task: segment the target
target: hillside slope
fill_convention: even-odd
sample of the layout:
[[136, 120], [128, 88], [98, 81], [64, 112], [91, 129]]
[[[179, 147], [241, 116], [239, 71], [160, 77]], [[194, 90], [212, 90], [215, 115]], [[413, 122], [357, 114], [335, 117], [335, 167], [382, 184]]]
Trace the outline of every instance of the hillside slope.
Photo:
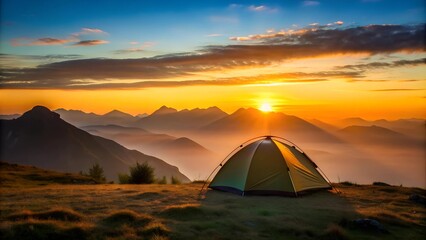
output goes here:
[[41, 186], [51, 184], [94, 184], [97, 182], [90, 177], [78, 174], [57, 172], [43, 169], [32, 166], [28, 166], [15, 164], [11, 164], [4, 162], [0, 162], [0, 184], [4, 187], [26, 187]]
[[36, 106], [31, 110], [23, 114], [20, 118], [13, 120], [0, 120], [1, 132], [1, 152], [0, 159], [7, 162], [35, 166], [47, 169], [68, 172], [77, 172], [88, 169], [95, 163], [99, 163], [104, 169], [106, 177], [111, 180], [116, 179], [118, 173], [128, 172], [128, 167], [138, 162], [146, 162], [150, 165], [155, 168], [155, 175], [159, 178], [164, 176], [169, 177], [174, 176], [185, 182], [190, 180], [179, 171], [178, 168], [168, 164], [160, 159], [146, 155], [135, 150], [129, 150], [113, 141], [108, 139], [92, 135], [62, 120], [59, 115], [42, 106]]

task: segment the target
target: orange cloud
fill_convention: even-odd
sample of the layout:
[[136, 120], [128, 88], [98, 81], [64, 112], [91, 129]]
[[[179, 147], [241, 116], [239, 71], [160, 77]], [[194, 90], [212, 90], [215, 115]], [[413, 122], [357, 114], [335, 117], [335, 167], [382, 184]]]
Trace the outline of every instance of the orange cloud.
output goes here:
[[43, 46], [58, 45], [62, 45], [73, 42], [78, 42], [73, 45], [89, 46], [103, 44], [109, 42], [101, 40], [89, 40], [84, 41], [80, 39], [80, 35], [95, 34], [107, 34], [106, 32], [100, 29], [92, 28], [82, 28], [80, 32], [72, 34], [67, 38], [64, 39], [60, 38], [45, 37], [36, 39], [23, 37], [24, 38], [17, 38], [11, 39], [10, 44], [15, 47], [22, 46]]
[[[316, 31], [298, 30], [296, 34], [277, 35], [273, 37], [263, 39], [257, 44], [244, 45], [240, 44], [220, 46], [207, 46], [199, 51], [186, 53], [162, 55], [148, 58], [130, 59], [83, 59], [59, 62], [26, 69], [17, 68], [5, 69], [0, 75], [3, 83], [17, 83], [35, 81], [39, 84], [47, 79], [52, 79], [56, 81], [43, 84], [39, 86], [56, 88], [63, 85], [53, 85], [57, 82], [63, 81], [65, 86], [75, 79], [91, 79], [95, 80], [112, 79], [157, 79], [190, 76], [207, 71], [219, 71], [256, 66], [266, 66], [280, 62], [295, 59], [312, 58], [336, 54], [353, 54], [366, 53], [371, 55], [404, 52], [424, 52], [424, 24], [418, 25], [372, 25], [340, 29], [320, 29]], [[351, 78], [360, 78], [362, 73], [373, 65], [366, 66], [343, 66], [355, 75]], [[102, 40], [80, 41], [81, 46], [89, 46], [106, 43]], [[411, 64], [422, 64], [413, 62], [397, 62], [395, 66], [399, 66]]]
[[72, 45], [75, 46], [92, 46], [106, 44], [110, 42], [103, 40], [82, 40], [84, 41], [80, 41]]
[[67, 39], [60, 39], [48, 37], [44, 38], [35, 39], [23, 38], [16, 38], [11, 40], [11, 45], [16, 47], [17, 46], [41, 46], [58, 45], [62, 45], [72, 41], [73, 40]]

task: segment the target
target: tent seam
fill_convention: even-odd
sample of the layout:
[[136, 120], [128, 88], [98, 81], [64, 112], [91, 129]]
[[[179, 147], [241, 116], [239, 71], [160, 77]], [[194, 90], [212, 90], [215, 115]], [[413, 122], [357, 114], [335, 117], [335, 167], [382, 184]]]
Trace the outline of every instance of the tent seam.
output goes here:
[[281, 153], [281, 155], [285, 164], [285, 166], [286, 166], [289, 177], [292, 184], [293, 189], [296, 196], [297, 198], [297, 191], [294, 184], [291, 174], [290, 169], [287, 163], [287, 161], [280, 149], [275, 142], [275, 140], [272, 140], [272, 141], [277, 148]]
[[262, 142], [266, 140], [266, 138], [261, 141], [260, 142], [256, 147], [255, 151], [254, 151], [252, 156], [251, 157], [250, 165], [247, 172], [246, 178], [244, 182], [244, 186], [243, 193], [243, 195], [246, 189], [247, 181], [252, 165], [253, 161], [252, 160], [255, 155], [256, 154], [259, 147], [262, 143]]

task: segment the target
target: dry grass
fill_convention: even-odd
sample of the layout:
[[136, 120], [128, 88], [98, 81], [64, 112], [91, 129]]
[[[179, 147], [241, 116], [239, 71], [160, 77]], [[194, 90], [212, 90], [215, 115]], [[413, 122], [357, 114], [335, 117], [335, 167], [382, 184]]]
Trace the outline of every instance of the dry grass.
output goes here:
[[71, 222], [80, 221], [83, 219], [82, 215], [76, 212], [71, 209], [63, 208], [57, 208], [46, 211], [35, 213], [29, 210], [24, 210], [15, 214], [12, 214], [7, 217], [7, 220], [12, 221], [25, 220], [29, 219], [48, 220], [69, 221]]
[[[330, 192], [319, 192], [299, 198], [249, 196], [245, 197], [214, 191], [208, 191], [205, 198], [200, 201], [198, 194], [202, 184], [166, 185], [162, 184], [144, 185], [115, 185], [51, 185], [31, 187], [9, 188], [1, 187], [0, 204], [0, 235], [5, 239], [32, 239], [153, 239], [161, 240], [168, 239], [421, 239], [425, 236], [426, 214], [425, 207], [408, 200], [409, 195], [414, 193], [424, 195], [425, 191], [420, 189], [384, 186], [356, 186], [340, 185], [341, 195]], [[350, 221], [360, 217], [378, 219], [390, 233], [386, 234], [374, 233], [351, 227]]]
[[78, 174], [68, 173], [64, 173], [42, 169], [31, 166], [27, 166], [14, 164], [5, 163], [0, 161], [0, 182], [2, 188], [29, 187], [41, 186], [53, 184], [95, 184], [96, 182], [92, 177], [85, 176]]

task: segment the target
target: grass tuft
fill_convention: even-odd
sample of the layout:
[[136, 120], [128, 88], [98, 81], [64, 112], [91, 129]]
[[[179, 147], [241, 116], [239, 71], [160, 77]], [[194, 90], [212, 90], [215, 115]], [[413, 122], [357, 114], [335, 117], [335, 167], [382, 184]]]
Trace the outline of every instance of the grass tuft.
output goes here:
[[151, 240], [167, 240], [170, 239], [164, 236], [157, 235], [153, 235], [150, 239]]
[[138, 199], [150, 199], [159, 198], [163, 196], [163, 195], [157, 192], [143, 192], [145, 193], [141, 193], [130, 197], [137, 200]]
[[349, 238], [345, 230], [340, 226], [336, 224], [329, 224], [325, 231], [323, 235], [321, 235], [320, 239], [327, 240], [345, 240], [349, 239]]
[[69, 228], [65, 228], [61, 226], [61, 224], [53, 221], [45, 222], [29, 221], [24, 222], [19, 222], [12, 225], [10, 229], [4, 231], [7, 233], [1, 238], [6, 240], [10, 239], [31, 240], [57, 239], [65, 240], [80, 239], [82, 240], [87, 239], [88, 235], [86, 230], [81, 227], [76, 226]]
[[103, 219], [103, 225], [114, 227], [120, 226], [125, 224], [128, 225], [142, 225], [142, 226], [148, 223], [154, 219], [151, 216], [143, 214], [139, 214], [131, 210], [120, 210], [122, 211], [118, 211], [114, 212], [107, 217]]
[[9, 220], [14, 221], [29, 219], [50, 220], [69, 221], [73, 222], [80, 221], [83, 219], [82, 215], [78, 213], [73, 210], [65, 208], [60, 208], [56, 209], [53, 209], [48, 211], [36, 213], [31, 212], [33, 211], [25, 210], [19, 213], [10, 215], [6, 218]]
[[204, 211], [201, 209], [196, 205], [191, 205], [187, 204], [187, 205], [176, 206], [172, 206], [168, 207], [160, 213], [162, 216], [178, 220], [186, 220], [201, 217], [204, 215]]
[[143, 230], [138, 232], [138, 235], [146, 237], [163, 236], [167, 236], [170, 234], [170, 230], [163, 224], [159, 222], [151, 222], [143, 228]]

